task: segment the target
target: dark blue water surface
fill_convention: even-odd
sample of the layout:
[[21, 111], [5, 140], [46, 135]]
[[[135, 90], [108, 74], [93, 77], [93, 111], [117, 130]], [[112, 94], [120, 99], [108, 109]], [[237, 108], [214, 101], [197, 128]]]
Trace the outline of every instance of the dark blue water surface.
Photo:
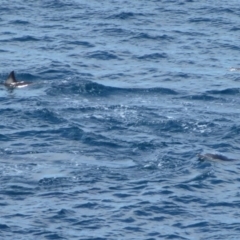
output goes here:
[[[240, 8], [239, 1], [152, 0], [114, 1], [56, 0], [30, 1], [4, 1], [0, 6], [0, 48], [1, 82], [5, 81], [9, 73], [14, 69], [17, 79], [34, 82], [31, 86], [11, 91], [1, 85], [0, 93], [0, 239], [10, 240], [15, 239], [67, 239], [123, 240], [138, 239], [150, 240], [157, 239], [239, 239], [240, 229], [240, 71], [234, 71], [240, 64]], [[230, 162], [198, 161], [197, 154], [218, 153], [237, 160]]]

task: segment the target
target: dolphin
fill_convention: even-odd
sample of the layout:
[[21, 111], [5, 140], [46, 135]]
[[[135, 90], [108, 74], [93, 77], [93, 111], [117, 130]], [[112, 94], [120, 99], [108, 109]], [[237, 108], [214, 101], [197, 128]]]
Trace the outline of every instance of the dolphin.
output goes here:
[[231, 67], [229, 70], [230, 71], [240, 71], [240, 68]]
[[236, 161], [236, 159], [232, 159], [220, 154], [217, 154], [208, 153], [204, 154], [199, 154], [197, 155], [198, 159], [202, 161], [206, 160], [217, 161], [223, 161], [225, 162]]
[[11, 72], [8, 77], [4, 84], [7, 88], [20, 88], [25, 87], [32, 83], [33, 82], [17, 81], [15, 77], [14, 71], [11, 71]]

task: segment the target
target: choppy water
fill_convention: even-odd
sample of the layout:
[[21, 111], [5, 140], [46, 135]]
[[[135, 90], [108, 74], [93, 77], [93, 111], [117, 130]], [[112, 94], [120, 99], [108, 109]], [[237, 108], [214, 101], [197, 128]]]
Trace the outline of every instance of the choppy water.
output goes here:
[[196, 158], [199, 153], [220, 153], [240, 161], [239, 121], [240, 115], [240, 71], [228, 71], [232, 67], [239, 67], [239, 57], [240, 9], [238, 1], [113, 1], [24, 1], [2, 1], [0, 8], [0, 57], [2, 82], [6, 79], [10, 71], [15, 70], [17, 79], [34, 82], [30, 87], [8, 91], [3, 85], [0, 89], [0, 183], [0, 239], [149, 239], [239, 239], [240, 229], [240, 214], [239, 210], [240, 196], [239, 179], [240, 162], [201, 162]]

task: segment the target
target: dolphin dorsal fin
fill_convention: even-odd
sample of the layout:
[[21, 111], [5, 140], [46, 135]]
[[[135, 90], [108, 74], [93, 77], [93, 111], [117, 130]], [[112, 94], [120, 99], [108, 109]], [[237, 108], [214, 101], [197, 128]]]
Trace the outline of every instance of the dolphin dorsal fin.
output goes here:
[[5, 83], [7, 84], [11, 84], [17, 82], [15, 76], [14, 71], [13, 70], [9, 75]]

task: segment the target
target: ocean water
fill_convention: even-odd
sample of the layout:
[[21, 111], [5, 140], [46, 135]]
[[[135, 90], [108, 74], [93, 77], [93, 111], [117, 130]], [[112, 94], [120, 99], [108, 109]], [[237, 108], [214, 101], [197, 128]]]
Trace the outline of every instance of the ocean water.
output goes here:
[[[33, 81], [32, 85], [25, 88], [10, 90], [0, 85], [0, 238], [6, 240], [19, 239], [73, 239], [90, 240], [142, 239], [146, 240], [163, 239], [239, 239], [240, 231], [240, 137], [240, 80], [239, 61], [240, 7], [238, 1], [153, 0], [123, 1], [47, 0], [39, 1], [3, 0], [0, 9], [0, 75], [2, 84], [13, 69], [18, 80]], [[199, 161], [197, 155], [205, 153], [219, 153], [237, 161], [227, 162]]]

